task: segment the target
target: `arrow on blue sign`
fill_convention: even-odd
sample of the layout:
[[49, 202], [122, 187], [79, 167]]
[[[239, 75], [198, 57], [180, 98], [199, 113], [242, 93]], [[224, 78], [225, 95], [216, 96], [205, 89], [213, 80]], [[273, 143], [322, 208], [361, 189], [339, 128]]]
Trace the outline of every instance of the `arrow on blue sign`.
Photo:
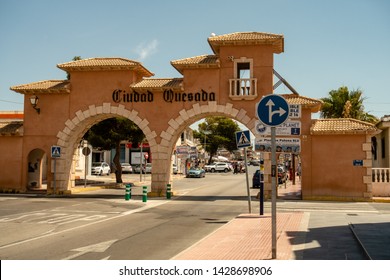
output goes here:
[[282, 97], [278, 95], [271, 94], [263, 97], [261, 101], [256, 105], [256, 109], [257, 115], [260, 121], [264, 124], [268, 126], [276, 126], [280, 125], [286, 121], [288, 117], [289, 113], [289, 106], [286, 100]]

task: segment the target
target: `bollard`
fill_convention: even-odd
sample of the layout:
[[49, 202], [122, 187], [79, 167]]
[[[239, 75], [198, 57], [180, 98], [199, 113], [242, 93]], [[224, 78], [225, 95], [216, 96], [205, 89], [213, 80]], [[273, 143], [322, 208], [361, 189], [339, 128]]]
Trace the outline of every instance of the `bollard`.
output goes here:
[[125, 200], [127, 201], [131, 199], [131, 184], [126, 184]]
[[142, 200], [143, 202], [147, 202], [147, 186], [143, 186], [143, 196]]
[[171, 184], [167, 184], [166, 193], [166, 197], [167, 199], [171, 199]]

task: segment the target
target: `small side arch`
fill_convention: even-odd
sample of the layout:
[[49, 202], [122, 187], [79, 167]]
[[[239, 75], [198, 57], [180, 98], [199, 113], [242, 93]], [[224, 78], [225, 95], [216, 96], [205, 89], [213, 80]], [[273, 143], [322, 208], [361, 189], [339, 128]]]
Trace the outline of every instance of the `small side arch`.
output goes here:
[[47, 156], [45, 152], [41, 149], [37, 148], [30, 151], [28, 155], [27, 162], [27, 189], [34, 190], [40, 189], [44, 189], [44, 185], [47, 179]]

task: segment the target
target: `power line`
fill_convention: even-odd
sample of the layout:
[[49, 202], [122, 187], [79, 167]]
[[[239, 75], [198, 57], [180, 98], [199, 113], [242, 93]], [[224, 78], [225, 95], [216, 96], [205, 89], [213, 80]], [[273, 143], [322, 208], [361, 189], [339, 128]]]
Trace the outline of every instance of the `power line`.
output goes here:
[[24, 104], [22, 102], [18, 102], [5, 100], [0, 99], [0, 102], [14, 103], [17, 104]]

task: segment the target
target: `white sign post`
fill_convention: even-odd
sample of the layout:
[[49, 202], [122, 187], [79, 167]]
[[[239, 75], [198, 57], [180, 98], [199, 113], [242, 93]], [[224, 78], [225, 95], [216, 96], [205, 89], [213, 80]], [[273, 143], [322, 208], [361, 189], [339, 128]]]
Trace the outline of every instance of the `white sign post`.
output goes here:
[[249, 184], [247, 162], [247, 147], [251, 146], [250, 134], [249, 130], [244, 130], [246, 131], [242, 131], [236, 132], [236, 140], [237, 148], [244, 148], [244, 159], [246, 175], [247, 194], [248, 198], [248, 205], [250, 215], [251, 213], [251, 201]]
[[56, 193], [56, 158], [60, 158], [61, 154], [61, 147], [59, 146], [51, 146], [51, 156], [54, 161], [53, 174], [53, 190], [54, 196]]

